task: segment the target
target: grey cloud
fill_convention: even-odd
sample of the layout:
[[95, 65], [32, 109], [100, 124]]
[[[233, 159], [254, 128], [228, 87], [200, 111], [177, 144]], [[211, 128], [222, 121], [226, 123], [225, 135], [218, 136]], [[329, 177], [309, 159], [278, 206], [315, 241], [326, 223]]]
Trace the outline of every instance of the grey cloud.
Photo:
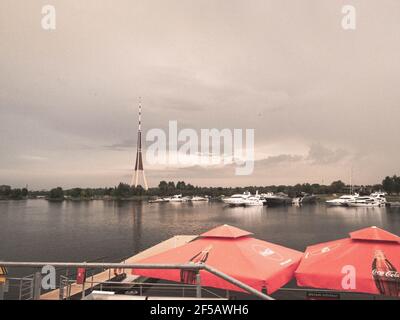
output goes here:
[[279, 165], [287, 163], [298, 162], [303, 160], [305, 156], [300, 155], [296, 155], [282, 154], [283, 155], [271, 156], [261, 160], [255, 161], [256, 166], [270, 166]]
[[126, 139], [128, 140], [123, 140], [122, 142], [109, 145], [105, 145], [104, 148], [111, 150], [117, 151], [121, 151], [126, 149], [130, 149], [134, 150], [134, 149], [136, 146], [137, 141], [132, 139]]
[[350, 153], [343, 149], [330, 149], [320, 144], [316, 143], [311, 146], [309, 152], [307, 159], [313, 164], [321, 165], [332, 164], [337, 163], [349, 157]]

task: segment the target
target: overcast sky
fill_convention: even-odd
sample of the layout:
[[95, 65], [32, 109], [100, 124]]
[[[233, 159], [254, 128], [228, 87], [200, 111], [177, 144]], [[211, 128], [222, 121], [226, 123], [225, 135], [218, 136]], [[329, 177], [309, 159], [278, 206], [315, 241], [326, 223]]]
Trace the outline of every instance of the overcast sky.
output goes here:
[[[167, 129], [169, 120], [177, 120], [179, 128], [244, 128], [255, 128], [256, 165], [251, 176], [235, 176], [232, 167], [160, 167], [145, 165], [150, 185], [156, 185], [161, 179], [182, 180], [200, 185], [254, 185], [291, 184], [306, 182], [329, 183], [337, 179], [349, 181], [350, 169], [353, 165], [354, 182], [360, 184], [380, 182], [385, 175], [399, 174], [400, 152], [399, 144], [400, 126], [400, 2], [396, 0], [333, 1], [329, 0], [141, 0], [45, 0], [1, 0], [0, 8], [0, 183], [21, 186], [27, 184], [34, 189], [56, 186], [113, 186], [120, 181], [129, 182], [134, 164], [137, 123], [137, 98], [143, 96], [143, 132], [156, 128]], [[46, 31], [41, 28], [42, 6], [50, 3], [56, 7], [56, 31]], [[343, 30], [341, 9], [344, 4], [353, 4], [357, 11], [357, 30]]]

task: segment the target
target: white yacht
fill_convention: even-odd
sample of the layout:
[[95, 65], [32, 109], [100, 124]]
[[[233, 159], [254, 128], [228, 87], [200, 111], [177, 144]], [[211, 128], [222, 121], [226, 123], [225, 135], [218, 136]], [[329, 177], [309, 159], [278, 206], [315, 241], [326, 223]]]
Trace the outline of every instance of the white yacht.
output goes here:
[[336, 199], [326, 201], [326, 204], [330, 206], [344, 206], [349, 202], [354, 201], [358, 196], [359, 198], [359, 194], [355, 193], [357, 194], [351, 195], [344, 195]]
[[258, 193], [258, 191], [257, 190], [256, 195], [252, 196], [249, 197], [244, 200], [244, 205], [247, 206], [263, 206], [265, 201], [261, 197]]
[[382, 204], [380, 200], [375, 197], [369, 196], [359, 196], [361, 197], [357, 197], [353, 200], [346, 203], [347, 206], [352, 207], [379, 207], [385, 205], [383, 204]]
[[209, 198], [208, 197], [194, 196], [189, 200], [192, 201], [209, 201]]
[[182, 197], [182, 194], [178, 194], [180, 195], [175, 195], [171, 197], [167, 198], [164, 198], [170, 202], [184, 202], [188, 201], [188, 198], [186, 197]]
[[377, 199], [382, 206], [385, 206], [387, 203], [386, 197], [387, 193], [385, 192], [384, 192], [378, 191], [380, 192], [375, 192], [370, 195], [372, 197]]
[[242, 194], [235, 194], [229, 197], [225, 197], [221, 200], [226, 204], [227, 204], [231, 206], [241, 206], [245, 204], [245, 200], [252, 196], [251, 195], [249, 192], [245, 192]]
[[301, 206], [301, 198], [299, 197], [295, 197], [297, 198], [293, 198], [292, 201], [292, 205], [297, 206]]

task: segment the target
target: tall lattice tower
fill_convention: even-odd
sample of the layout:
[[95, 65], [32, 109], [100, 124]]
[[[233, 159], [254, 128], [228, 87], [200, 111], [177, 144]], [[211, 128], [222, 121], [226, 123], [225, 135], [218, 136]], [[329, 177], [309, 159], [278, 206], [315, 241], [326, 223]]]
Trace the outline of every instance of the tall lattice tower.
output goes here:
[[141, 100], [139, 97], [139, 117], [138, 130], [137, 147], [136, 160], [134, 172], [132, 179], [131, 185], [137, 187], [138, 185], [138, 181], [140, 173], [142, 173], [144, 188], [146, 190], [148, 190], [148, 187], [146, 178], [143, 165], [142, 151], [141, 130], [141, 111], [142, 109]]

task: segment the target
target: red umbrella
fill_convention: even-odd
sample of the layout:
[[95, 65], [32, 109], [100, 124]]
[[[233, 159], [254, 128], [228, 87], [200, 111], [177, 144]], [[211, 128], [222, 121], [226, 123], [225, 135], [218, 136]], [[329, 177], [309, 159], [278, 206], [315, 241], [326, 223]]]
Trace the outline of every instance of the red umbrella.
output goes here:
[[[173, 264], [204, 263], [260, 291], [265, 288], [269, 295], [287, 283], [293, 278], [294, 272], [300, 261], [303, 253], [251, 237], [252, 233], [227, 225], [223, 225], [205, 233], [195, 240], [185, 245], [142, 260], [137, 263], [157, 264], [162, 263]], [[195, 283], [194, 273], [187, 270], [135, 269], [132, 273], [137, 275], [191, 284]], [[243, 291], [230, 283], [202, 269], [200, 273], [202, 286], [238, 291]]]
[[350, 238], [324, 243], [308, 247], [300, 264], [296, 272], [297, 284], [300, 286], [366, 293], [387, 295], [396, 297], [400, 296], [400, 273], [396, 270], [400, 269], [400, 237], [376, 227], [371, 227], [350, 233]]

